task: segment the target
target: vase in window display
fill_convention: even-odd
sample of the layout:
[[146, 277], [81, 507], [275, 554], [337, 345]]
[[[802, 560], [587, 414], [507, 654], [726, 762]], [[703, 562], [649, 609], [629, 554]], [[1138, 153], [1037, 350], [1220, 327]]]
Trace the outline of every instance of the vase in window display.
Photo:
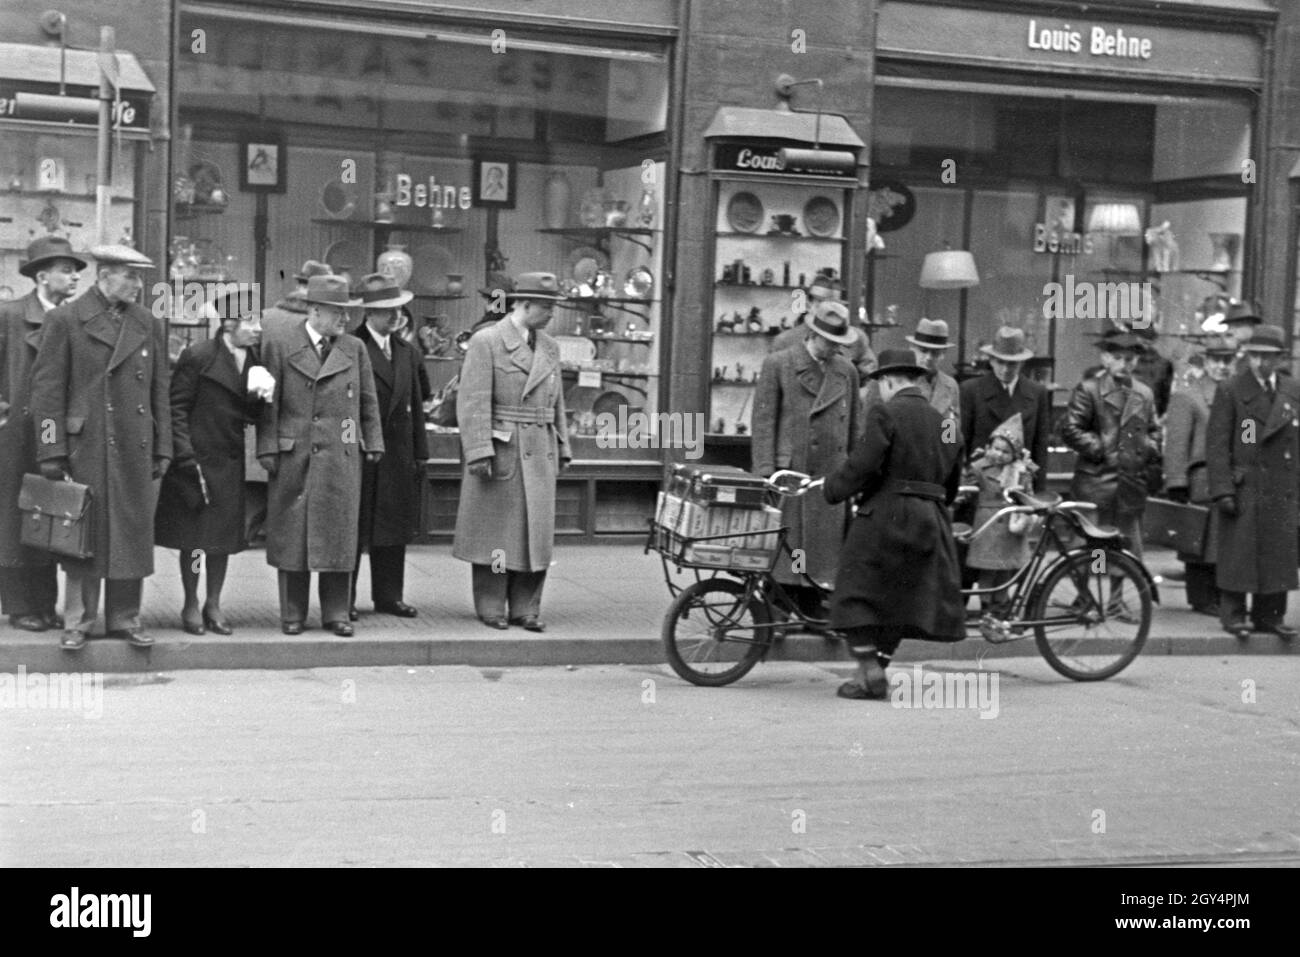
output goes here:
[[382, 253], [376, 259], [376, 271], [389, 278], [399, 287], [404, 289], [411, 277], [413, 266], [412, 258], [405, 250], [403, 245], [390, 243]]
[[650, 228], [654, 226], [657, 214], [657, 201], [652, 187], [646, 186], [643, 190], [638, 206], [637, 215], [637, 225], [642, 228]]
[[545, 187], [544, 212], [546, 228], [559, 229], [567, 227], [572, 191], [568, 177], [562, 172], [557, 171], [548, 178]]
[[1240, 234], [1211, 232], [1208, 235], [1213, 247], [1213, 260], [1210, 267], [1210, 271], [1217, 271], [1226, 272], [1232, 269], [1235, 256], [1240, 238]]

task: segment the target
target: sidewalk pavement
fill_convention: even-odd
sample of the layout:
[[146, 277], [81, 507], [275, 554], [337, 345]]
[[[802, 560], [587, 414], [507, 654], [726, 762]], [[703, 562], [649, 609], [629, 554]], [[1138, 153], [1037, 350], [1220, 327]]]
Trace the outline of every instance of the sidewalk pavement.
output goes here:
[[[469, 566], [451, 557], [449, 543], [408, 549], [405, 599], [421, 611], [415, 620], [377, 614], [370, 610], [368, 562], [363, 561], [358, 592], [360, 615], [354, 638], [339, 638], [321, 631], [318, 617], [310, 617], [302, 636], [288, 637], [280, 632], [276, 576], [259, 547], [232, 557], [222, 607], [235, 632], [232, 636], [189, 636], [180, 629], [181, 585], [176, 551], [157, 549], [155, 575], [144, 583], [144, 624], [157, 643], [147, 652], [117, 640], [92, 639], [80, 653], [65, 653], [58, 648], [59, 632], [31, 633], [15, 629], [0, 618], [0, 672], [58, 672], [62, 671], [131, 672], [194, 669], [298, 669], [341, 666], [462, 665], [497, 667], [559, 665], [664, 663], [660, 629], [670, 600], [657, 553], [643, 554], [643, 539], [612, 545], [557, 545], [543, 603], [544, 634], [487, 629], [473, 614]], [[1294, 644], [1263, 634], [1241, 642], [1223, 632], [1216, 619], [1190, 612], [1181, 581], [1159, 583], [1160, 599], [1143, 656], [1205, 654], [1292, 654]], [[956, 644], [903, 642], [895, 661], [973, 660], [1034, 654], [1032, 639], [993, 646], [977, 636]], [[848, 659], [845, 643], [796, 632], [773, 649], [768, 660], [826, 661]], [[1147, 565], [1157, 578], [1182, 569], [1172, 551], [1147, 550]], [[1300, 608], [1292, 601], [1287, 623], [1300, 625]], [[674, 577], [685, 585], [694, 579], [689, 572]]]

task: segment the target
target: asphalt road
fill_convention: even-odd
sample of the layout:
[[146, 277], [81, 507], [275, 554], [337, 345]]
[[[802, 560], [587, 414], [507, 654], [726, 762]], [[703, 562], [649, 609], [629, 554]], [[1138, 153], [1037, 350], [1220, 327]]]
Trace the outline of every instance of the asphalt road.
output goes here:
[[[1290, 863], [1300, 858], [1300, 661], [1290, 657], [1141, 658], [1120, 677], [1094, 685], [1065, 682], [1036, 659], [1000, 659], [983, 675], [984, 707], [929, 708], [836, 699], [847, 665], [766, 664], [729, 689], [695, 689], [659, 666], [495, 669], [441, 667], [107, 675], [97, 707], [92, 680], [78, 708], [33, 707], [32, 691], [0, 708], [0, 864], [66, 866], [411, 865], [577, 865], [668, 866], [983, 863]], [[938, 673], [966, 668], [966, 662], [935, 664]]]

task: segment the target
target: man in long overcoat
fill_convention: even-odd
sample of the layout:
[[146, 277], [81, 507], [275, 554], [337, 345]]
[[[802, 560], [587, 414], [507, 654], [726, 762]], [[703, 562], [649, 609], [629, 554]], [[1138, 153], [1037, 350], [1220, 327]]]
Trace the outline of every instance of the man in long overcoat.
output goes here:
[[879, 384], [880, 399], [864, 412], [864, 426], [844, 464], [827, 478], [823, 495], [832, 504], [856, 497], [859, 503], [844, 545], [832, 600], [831, 625], [844, 633], [860, 669], [856, 680], [843, 684], [837, 694], [849, 698], [885, 698], [888, 692], [885, 667], [903, 638], [948, 642], [961, 640], [965, 633], [960, 567], [946, 504], [955, 499], [960, 483], [963, 447], [959, 435], [954, 436], [940, 413], [930, 406], [918, 384], [927, 372], [908, 350], [883, 350], [874, 378]]
[[32, 372], [32, 421], [42, 476], [52, 479], [68, 478], [91, 487], [91, 558], [63, 561], [67, 576], [63, 649], [79, 650], [97, 617], [102, 589], [107, 634], [143, 648], [153, 644], [139, 622], [143, 579], [154, 572], [154, 516], [156, 493], [153, 481], [165, 473], [172, 456], [168, 355], [164, 323], [135, 302], [142, 286], [140, 270], [154, 267], [149, 259], [128, 246], [98, 246], [90, 252], [97, 261], [97, 282], [85, 295], [50, 312]]
[[1051, 427], [1051, 398], [1045, 387], [1021, 374], [1023, 363], [1034, 356], [1026, 344], [1026, 334], [1018, 328], [1004, 327], [999, 329], [992, 345], [981, 346], [981, 351], [989, 357], [990, 372], [962, 382], [959, 387], [963, 439], [969, 452], [986, 447], [995, 429], [1019, 412], [1023, 430], [1023, 445], [1038, 468], [1034, 475], [1034, 489], [1040, 492], [1046, 489], [1048, 440]]
[[[1226, 630], [1240, 638], [1248, 638], [1252, 630], [1292, 638], [1297, 631], [1283, 623], [1288, 591], [1298, 588], [1296, 527], [1300, 453], [1300, 388], [1292, 376], [1280, 374], [1285, 344], [1283, 329], [1274, 325], [1260, 325], [1244, 346], [1249, 368], [1220, 384], [1211, 408], [1206, 447], [1210, 494], [1220, 511], [1216, 580], [1220, 593], [1220, 619]], [[1249, 626], [1246, 622], [1246, 593], [1253, 595]]]
[[360, 505], [362, 459], [377, 462], [385, 447], [368, 351], [358, 339], [343, 334], [348, 309], [361, 303], [350, 298], [346, 279], [338, 276], [313, 276], [304, 297], [309, 312], [303, 324], [279, 327], [274, 333], [264, 333], [261, 361], [278, 385], [258, 424], [257, 456], [269, 475], [267, 531], [267, 562], [278, 569], [282, 632], [292, 635], [301, 634], [307, 614], [311, 572], [318, 572], [322, 625], [342, 638], [354, 634], [349, 618], [350, 578], [355, 564]]
[[[916, 365], [924, 369], [924, 375], [917, 381], [917, 386], [930, 404], [946, 419], [952, 421], [954, 427], [961, 428], [961, 394], [956, 379], [939, 369], [939, 362], [944, 357], [946, 350], [956, 345], [950, 341], [948, 326], [944, 320], [933, 320], [920, 318], [915, 335], [905, 338], [910, 345]], [[864, 391], [864, 408], [880, 401], [879, 381], [873, 378]]]
[[24, 474], [38, 472], [35, 437], [31, 415], [31, 369], [43, 334], [45, 314], [74, 297], [85, 261], [73, 253], [70, 243], [62, 237], [47, 236], [33, 241], [18, 272], [34, 281], [37, 287], [26, 296], [0, 305], [0, 608], [14, 627], [37, 632], [64, 626], [57, 612], [57, 565], [49, 553], [20, 545], [21, 514], [17, 505]]
[[[1219, 383], [1225, 380], [1236, 351], [1234, 345], [1223, 340], [1208, 342], [1204, 348], [1200, 373], [1172, 392], [1164, 425], [1164, 467], [1167, 495], [1171, 500], [1200, 505], [1214, 505], [1209, 493], [1206, 444], [1211, 406]], [[1214, 557], [1217, 546], [1218, 509], [1210, 514], [1210, 527], [1203, 554], [1178, 553], [1184, 564], [1186, 597], [1193, 611], [1218, 617], [1218, 595]]]
[[568, 443], [558, 345], [542, 328], [548, 323], [555, 303], [563, 299], [553, 273], [520, 273], [508, 298], [512, 310], [502, 319], [474, 334], [463, 364], [457, 398], [457, 412], [465, 467], [453, 546], [454, 557], [472, 564], [472, 586], [476, 613], [487, 626], [503, 630], [514, 624], [536, 632], [544, 631], [539, 605], [553, 550], [556, 478], [572, 457]]
[[[840, 350], [854, 341], [846, 307], [840, 302], [820, 301], [804, 326], [806, 338], [787, 349], [767, 355], [762, 365], [754, 401], [752, 471], [766, 478], [779, 469], [791, 469], [818, 478], [826, 475], [842, 464], [858, 425], [858, 374]], [[846, 528], [846, 509], [842, 504], [830, 505], [816, 495], [784, 498], [782, 509], [791, 547], [803, 549], [803, 572], [794, 572], [790, 557], [782, 553], [774, 569], [774, 576], [799, 603], [806, 616], [825, 618], [818, 588], [808, 585], [805, 574], [814, 581], [829, 585], [835, 581], [835, 571]]]
[[378, 273], [363, 278], [364, 322], [355, 334], [365, 345], [373, 369], [385, 451], [381, 461], [363, 465], [357, 562], [352, 581], [351, 615], [355, 616], [356, 590], [362, 548], [370, 550], [371, 597], [376, 612], [414, 618], [418, 610], [403, 601], [406, 546], [418, 535], [425, 465], [429, 457], [420, 374], [424, 367], [420, 350], [397, 334], [404, 306], [413, 296], [392, 285], [391, 279]]

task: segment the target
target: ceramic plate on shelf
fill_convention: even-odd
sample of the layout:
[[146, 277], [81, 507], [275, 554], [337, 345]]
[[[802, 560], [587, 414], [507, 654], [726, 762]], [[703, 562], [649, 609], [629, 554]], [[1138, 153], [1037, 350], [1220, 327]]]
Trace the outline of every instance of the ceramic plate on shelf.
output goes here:
[[350, 219], [357, 206], [358, 198], [358, 192], [355, 186], [339, 182], [337, 178], [332, 178], [322, 186], [319, 197], [319, 204], [326, 215], [331, 218], [342, 220]]
[[609, 268], [609, 257], [600, 250], [590, 246], [579, 246], [568, 255], [568, 263], [571, 277], [580, 284], [592, 284], [598, 273]]
[[325, 261], [336, 273], [345, 268], [350, 270], [354, 279], [369, 272], [369, 259], [365, 250], [356, 242], [348, 240], [340, 240], [330, 245], [327, 249], [325, 255]]
[[608, 413], [617, 417], [619, 410], [630, 406], [630, 399], [620, 391], [609, 390], [603, 393], [596, 398], [592, 406], [592, 410], [597, 416]]
[[570, 365], [580, 365], [595, 359], [596, 353], [596, 344], [591, 340], [582, 336], [559, 335], [554, 337], [559, 347], [561, 364]]
[[626, 276], [622, 291], [626, 297], [634, 299], [647, 299], [651, 297], [654, 287], [654, 278], [652, 272], [647, 268], [643, 266], [631, 269]]
[[734, 194], [728, 204], [727, 211], [727, 219], [733, 230], [744, 233], [752, 233], [757, 231], [764, 221], [764, 209], [762, 203], [755, 194], [746, 191], [742, 191]]
[[413, 249], [409, 249], [412, 259], [412, 276], [408, 284], [412, 292], [425, 295], [439, 295], [446, 294], [447, 274], [457, 272], [452, 254], [440, 244], [432, 242], [417, 244]]
[[803, 220], [809, 234], [818, 237], [832, 237], [837, 233], [840, 223], [840, 213], [838, 207], [833, 200], [823, 196], [815, 196], [805, 205], [803, 213]]

